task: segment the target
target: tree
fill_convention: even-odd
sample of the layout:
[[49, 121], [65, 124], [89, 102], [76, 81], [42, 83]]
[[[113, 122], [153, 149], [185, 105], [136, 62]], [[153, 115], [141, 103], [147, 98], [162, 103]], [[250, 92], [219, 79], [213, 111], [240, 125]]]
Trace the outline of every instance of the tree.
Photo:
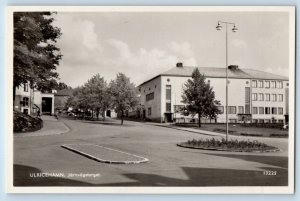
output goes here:
[[130, 79], [120, 72], [117, 76], [115, 80], [111, 81], [110, 86], [110, 92], [112, 96], [113, 107], [115, 108], [115, 111], [121, 115], [121, 125], [123, 125], [124, 116], [124, 112], [127, 110], [132, 109], [138, 104], [137, 94], [136, 89], [134, 84], [130, 82]]
[[49, 12], [14, 12], [14, 66], [13, 64], [14, 71], [13, 88], [14, 86], [14, 98], [16, 87], [29, 82], [30, 86], [38, 89], [39, 90], [50, 90], [54, 82], [54, 78], [58, 78], [58, 73], [55, 71], [62, 56], [59, 48], [55, 46], [57, 39], [61, 36], [61, 32], [59, 28], [52, 25], [54, 18], [51, 17], [53, 13]]
[[106, 110], [110, 107], [111, 100], [110, 95], [108, 92], [108, 86], [104, 78], [98, 74], [89, 79], [88, 82], [84, 85], [87, 91], [88, 97], [85, 98], [89, 99], [91, 109], [96, 111], [97, 120], [98, 120], [99, 114], [102, 113], [103, 120], [105, 120], [105, 116], [104, 114]]
[[199, 71], [196, 67], [192, 74], [192, 79], [188, 79], [188, 80], [184, 85], [184, 87], [182, 97], [182, 102], [186, 104], [185, 108], [188, 114], [194, 115], [197, 114], [199, 119], [198, 126], [201, 127], [201, 117], [216, 117], [216, 116], [219, 112], [218, 108], [217, 110], [217, 105], [219, 105], [219, 101], [215, 100], [215, 94], [210, 84], [205, 82], [205, 77]]
[[70, 89], [71, 89], [73, 88], [69, 86], [63, 82], [58, 82], [58, 85], [56, 87], [57, 90]]

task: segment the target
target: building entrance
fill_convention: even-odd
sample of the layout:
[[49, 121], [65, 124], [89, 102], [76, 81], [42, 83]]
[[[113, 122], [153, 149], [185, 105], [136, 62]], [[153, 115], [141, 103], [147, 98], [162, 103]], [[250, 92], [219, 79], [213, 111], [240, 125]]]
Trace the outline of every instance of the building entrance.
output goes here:
[[47, 97], [43, 97], [42, 100], [42, 114], [51, 115], [52, 111], [52, 98]]
[[165, 113], [165, 122], [173, 122], [173, 113]]

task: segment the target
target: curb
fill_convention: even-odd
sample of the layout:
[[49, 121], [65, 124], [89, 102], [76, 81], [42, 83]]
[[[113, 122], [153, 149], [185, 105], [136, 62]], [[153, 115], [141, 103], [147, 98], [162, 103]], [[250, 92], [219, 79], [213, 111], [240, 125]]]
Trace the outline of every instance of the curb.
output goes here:
[[[217, 136], [221, 137], [222, 136], [219, 136], [223, 134], [218, 135], [218, 134], [213, 135], [215, 134], [210, 134], [198, 132], [196, 131], [188, 130], [180, 128], [173, 127], [169, 126], [159, 125], [153, 125], [156, 126], [161, 127], [174, 129], [177, 130], [189, 132], [203, 135], [212, 136]], [[150, 123], [149, 125], [151, 125]]]
[[125, 152], [113, 149], [98, 145], [95, 145], [106, 149], [108, 149], [113, 150], [119, 152], [130, 155], [140, 158], [142, 158], [142, 160], [136, 161], [115, 161], [102, 159], [89, 154], [82, 151], [80, 151], [74, 148], [72, 148], [66, 144], [62, 145], [61, 146], [61, 147], [71, 151], [79, 154], [86, 157], [91, 159], [102, 163], [115, 164], [135, 164], [144, 163], [149, 161], [150, 160], [144, 157], [139, 156]]
[[261, 151], [255, 150], [251, 151], [247, 151], [233, 150], [224, 149], [212, 148], [196, 147], [183, 145], [181, 144], [176, 144], [177, 146], [185, 148], [196, 149], [204, 150], [213, 151], [219, 151], [234, 152], [251, 153], [264, 153], [277, 152], [281, 151], [280, 149], [276, 148], [276, 149]]
[[[15, 136], [12, 136], [17, 138], [32, 137], [40, 137], [44, 136], [59, 135], [67, 133], [71, 130], [64, 122], [60, 121], [57, 122], [61, 122], [65, 129], [66, 130], [55, 133], [45, 134], [40, 134], [40, 135], [33, 132], [32, 134], [28, 134], [24, 133], [18, 135], [17, 133]], [[38, 132], [37, 130], [36, 132]]]

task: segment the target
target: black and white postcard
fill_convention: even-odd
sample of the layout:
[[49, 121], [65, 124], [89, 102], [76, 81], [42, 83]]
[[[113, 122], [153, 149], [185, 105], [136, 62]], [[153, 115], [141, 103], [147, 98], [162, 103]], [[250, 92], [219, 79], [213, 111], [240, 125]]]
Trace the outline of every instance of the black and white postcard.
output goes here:
[[7, 109], [6, 113], [7, 193], [156, 193], [193, 194], [197, 193], [216, 194], [290, 194], [294, 192], [295, 86], [295, 8], [287, 6], [267, 7], [221, 7], [177, 6], [53, 7], [7, 7]]

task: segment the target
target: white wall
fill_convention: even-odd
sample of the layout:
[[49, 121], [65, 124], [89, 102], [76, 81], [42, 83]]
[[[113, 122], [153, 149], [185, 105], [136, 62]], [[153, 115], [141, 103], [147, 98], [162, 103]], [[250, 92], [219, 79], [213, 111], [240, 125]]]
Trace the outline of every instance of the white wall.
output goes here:
[[[264, 101], [252, 101], [252, 107], [270, 107], [270, 110], [272, 107], [276, 107], [277, 109], [277, 115], [271, 114], [273, 113], [267, 114], [254, 114], [252, 115], [252, 119], [271, 119], [273, 118], [277, 120], [284, 120], [284, 115], [286, 110], [285, 97], [286, 93], [285, 88], [289, 88], [288, 87], [287, 85], [288, 81], [283, 81], [283, 88], [266, 88], [264, 82], [264, 87], [262, 88], [253, 88], [252, 86], [252, 94], [255, 93], [260, 94], [258, 93], [263, 93], [264, 95]], [[272, 96], [272, 94], [282, 94], [283, 96], [283, 101], [281, 102], [278, 101], [278, 95], [277, 97], [277, 101], [271, 101], [273, 100], [267, 101], [266, 102], [266, 98], [265, 94], [268, 93]], [[278, 114], [278, 107], [282, 107], [283, 109], [283, 114], [281, 115]]]
[[[161, 78], [160, 76], [140, 86], [140, 90], [141, 96], [140, 95], [141, 101], [141, 105], [143, 105], [146, 111], [146, 118], [155, 119], [155, 120], [160, 122], [161, 120]], [[154, 92], [154, 99], [152, 100], [146, 101], [146, 95], [153, 92]], [[151, 106], [151, 114], [149, 117], [148, 112], [148, 108], [150, 108]]]

